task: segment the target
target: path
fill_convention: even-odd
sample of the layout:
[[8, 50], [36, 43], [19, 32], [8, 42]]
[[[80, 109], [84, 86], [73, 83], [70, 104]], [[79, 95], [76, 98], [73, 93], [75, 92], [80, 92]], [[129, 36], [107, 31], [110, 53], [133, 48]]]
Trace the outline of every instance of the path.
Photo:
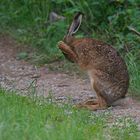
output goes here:
[[[71, 98], [73, 102], [84, 100], [90, 97], [94, 97], [95, 96], [92, 92], [90, 86], [88, 78], [84, 80], [79, 78], [78, 76], [70, 76], [66, 74], [58, 72], [59, 73], [53, 72], [48, 70], [47, 66], [42, 67], [38, 68], [35, 66], [23, 60], [17, 60], [17, 54], [22, 51], [24, 47], [17, 43], [12, 39], [9, 37], [2, 35], [0, 35], [0, 86], [7, 89], [11, 90], [15, 90], [18, 92], [23, 94], [32, 93], [35, 88], [35, 94], [36, 92], [38, 96], [39, 95], [47, 96], [51, 94], [56, 100], [60, 100], [65, 101], [70, 98]], [[128, 97], [118, 106], [114, 107], [107, 110], [108, 111], [115, 117], [125, 116], [129, 117], [129, 116], [134, 119], [140, 124], [140, 103], [136, 101], [130, 97]]]

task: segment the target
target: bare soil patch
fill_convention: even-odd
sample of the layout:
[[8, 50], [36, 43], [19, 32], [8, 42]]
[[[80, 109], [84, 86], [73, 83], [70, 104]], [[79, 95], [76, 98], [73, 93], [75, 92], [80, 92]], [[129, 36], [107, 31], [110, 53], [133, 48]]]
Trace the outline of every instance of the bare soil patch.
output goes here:
[[[62, 101], [63, 102], [68, 101], [70, 98], [72, 102], [73, 103], [88, 99], [88, 98], [95, 97], [95, 93], [92, 92], [90, 86], [89, 79], [84, 78], [86, 79], [81, 78], [78, 76], [71, 76], [67, 74], [59, 72], [50, 71], [47, 65], [41, 67], [37, 67], [24, 60], [18, 60], [17, 57], [18, 53], [23, 52], [21, 51], [25, 50], [30, 54], [28, 55], [32, 55], [33, 51], [33, 50], [23, 46], [23, 45], [19, 44], [13, 40], [13, 39], [8, 36], [4, 35], [0, 35], [0, 86], [8, 90], [13, 90], [21, 94], [25, 95], [30, 93], [34, 93], [38, 96], [41, 95], [46, 96], [46, 97], [51, 95], [53, 97], [58, 101]], [[117, 118], [122, 116], [125, 117], [130, 117], [137, 121], [140, 125], [140, 103], [132, 98], [132, 97], [129, 96], [122, 100], [120, 104], [114, 107], [112, 107], [103, 111], [105, 112], [107, 111], [111, 113], [114, 118]], [[101, 111], [97, 111], [97, 113], [99, 112], [103, 112]]]

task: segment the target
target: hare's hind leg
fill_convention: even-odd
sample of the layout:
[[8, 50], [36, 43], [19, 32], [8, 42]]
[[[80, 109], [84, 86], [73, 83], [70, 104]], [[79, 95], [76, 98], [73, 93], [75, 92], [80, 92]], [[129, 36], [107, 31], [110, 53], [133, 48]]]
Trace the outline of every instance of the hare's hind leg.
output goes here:
[[107, 104], [107, 103], [103, 97], [101, 96], [100, 91], [98, 85], [98, 83], [94, 82], [93, 84], [91, 81], [92, 86], [95, 91], [97, 95], [97, 100], [89, 100], [85, 102], [81, 103], [76, 106], [79, 108], [86, 108], [90, 110], [93, 110], [106, 109], [108, 105]]
[[108, 107], [108, 105], [106, 101], [101, 95], [101, 91], [99, 89], [102, 87], [98, 87], [98, 83], [95, 82], [93, 86], [94, 89], [97, 95], [98, 101], [98, 105], [97, 109], [104, 109]]
[[97, 98], [99, 99], [95, 100], [90, 100], [92, 101], [89, 100], [85, 102], [81, 103], [80, 103], [77, 105], [75, 106], [78, 108], [86, 108], [93, 111], [102, 109], [106, 109], [107, 108], [107, 104], [103, 98], [99, 95], [97, 93]]

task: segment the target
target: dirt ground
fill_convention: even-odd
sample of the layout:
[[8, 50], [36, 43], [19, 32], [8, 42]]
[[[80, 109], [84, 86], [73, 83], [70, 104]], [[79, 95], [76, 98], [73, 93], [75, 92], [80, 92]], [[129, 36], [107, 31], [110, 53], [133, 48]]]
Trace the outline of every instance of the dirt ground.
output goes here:
[[[69, 99], [73, 102], [71, 103], [76, 103], [87, 99], [93, 97], [95, 97], [95, 93], [92, 92], [90, 86], [89, 79], [78, 78], [80, 77], [78, 76], [71, 76], [67, 74], [59, 72], [50, 71], [47, 66], [47, 65], [41, 67], [37, 67], [24, 60], [21, 60], [17, 59], [17, 55], [25, 49], [25, 47], [20, 44], [17, 43], [12, 39], [8, 36], [4, 35], [0, 35], [0, 86], [8, 90], [12, 90], [24, 95], [26, 94], [33, 93], [38, 95], [49, 96], [51, 95], [54, 99], [58, 101], [65, 102], [69, 100]], [[123, 117], [129, 117], [133, 119], [138, 123], [140, 128], [140, 103], [132, 98], [132, 97], [129, 96], [122, 100], [121, 103], [114, 107], [110, 107], [109, 109], [105, 110], [103, 111], [111, 113], [114, 118]], [[28, 49], [28, 53], [32, 55], [33, 51]], [[99, 112], [103, 112], [101, 111], [96, 111]]]

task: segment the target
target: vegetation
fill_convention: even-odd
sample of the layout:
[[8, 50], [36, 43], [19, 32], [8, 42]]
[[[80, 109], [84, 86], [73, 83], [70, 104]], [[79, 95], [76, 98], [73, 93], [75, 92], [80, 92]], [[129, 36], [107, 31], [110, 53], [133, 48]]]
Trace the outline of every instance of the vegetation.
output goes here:
[[[0, 14], [1, 32], [7, 32], [11, 34], [15, 38], [23, 43], [27, 43], [31, 45], [36, 47], [43, 52], [46, 52], [44, 56], [42, 52], [40, 57], [43, 63], [51, 62], [64, 58], [56, 46], [57, 42], [62, 39], [71, 20], [76, 11], [81, 11], [85, 14], [85, 18], [78, 36], [82, 37], [83, 36], [93, 37], [102, 40], [111, 44], [122, 54], [127, 63], [130, 75], [130, 87], [135, 93], [140, 91], [140, 43], [140, 36], [139, 36], [130, 30], [132, 26], [136, 31], [140, 31], [140, 0], [99, 0], [101, 1], [95, 0], [75, 0], [41, 0], [43, 1], [35, 0], [1, 0], [0, 10]], [[64, 20], [59, 20], [55, 22], [51, 23], [49, 20], [49, 12], [53, 11], [67, 18]]]
[[32, 98], [19, 96], [13, 93], [8, 93], [8, 94], [4, 91], [0, 89], [0, 104], [1, 102], [0, 109], [0, 140], [23, 140], [27, 139], [30, 140], [67, 140], [94, 140], [92, 139], [101, 140], [138, 140], [140, 134], [139, 134], [137, 126], [133, 121], [128, 118], [122, 118], [116, 121], [109, 124], [107, 122], [109, 118], [109, 114], [101, 113], [97, 115], [96, 113], [92, 113], [88, 111], [84, 110], [76, 110], [70, 106], [66, 105], [60, 106], [53, 104], [46, 99], [42, 98]]

